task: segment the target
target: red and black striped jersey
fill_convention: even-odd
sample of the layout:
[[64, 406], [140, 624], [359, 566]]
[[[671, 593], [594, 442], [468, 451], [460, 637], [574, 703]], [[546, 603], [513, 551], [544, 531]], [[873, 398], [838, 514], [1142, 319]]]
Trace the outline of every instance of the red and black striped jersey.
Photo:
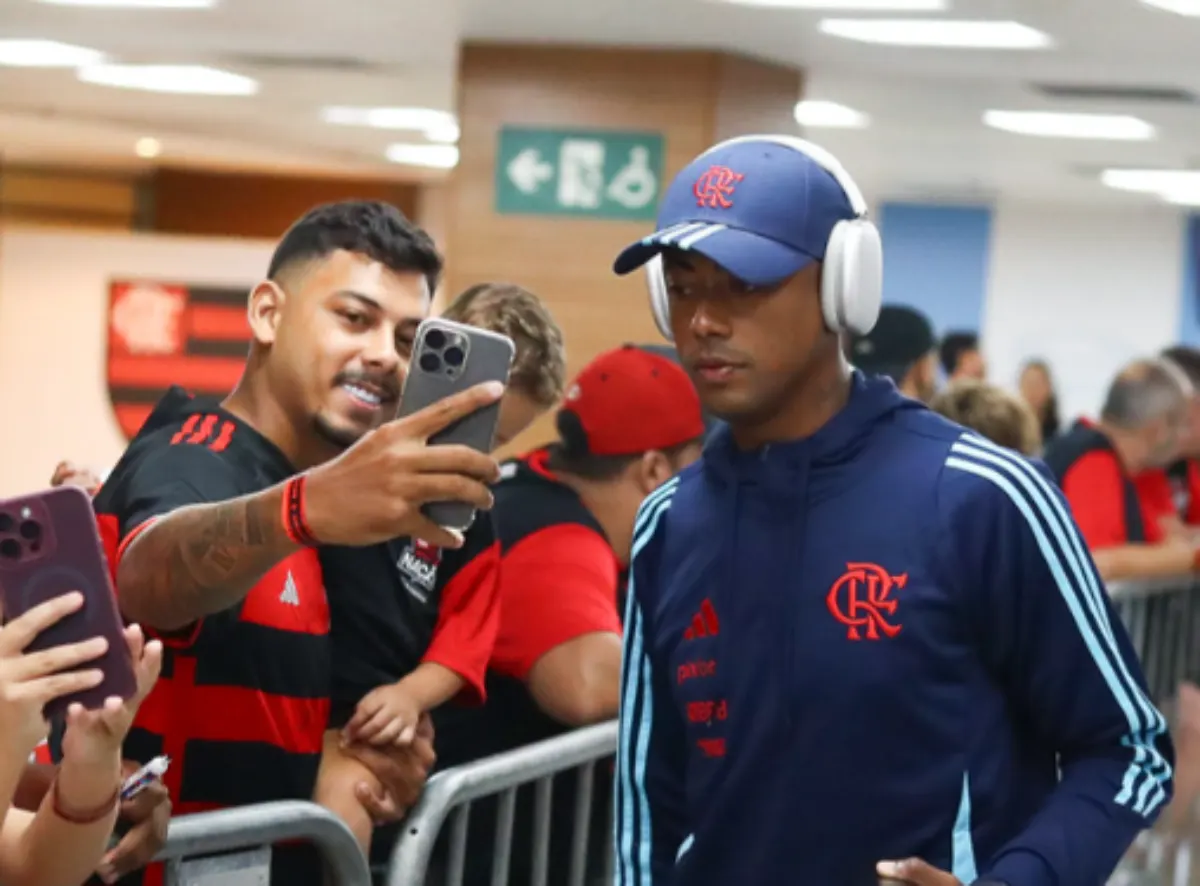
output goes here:
[[[271, 569], [237, 606], [204, 619], [189, 630], [163, 637], [166, 648], [161, 679], [140, 710], [125, 747], [125, 757], [144, 762], [159, 754], [168, 754], [173, 762], [164, 780], [171, 793], [175, 814], [285, 799], [311, 799], [329, 710], [330, 668], [328, 603], [316, 551], [304, 550], [290, 556]], [[286, 479], [296, 471], [270, 441], [210, 400], [194, 398], [174, 387], [158, 404], [96, 495], [94, 504], [114, 575], [123, 552], [137, 534], [159, 517], [185, 505], [216, 502], [259, 491]]]

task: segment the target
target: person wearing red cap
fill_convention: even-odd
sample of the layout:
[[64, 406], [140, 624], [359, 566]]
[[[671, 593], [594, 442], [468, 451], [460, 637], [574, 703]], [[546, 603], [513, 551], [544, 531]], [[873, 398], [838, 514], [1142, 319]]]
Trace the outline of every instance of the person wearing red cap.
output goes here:
[[[617, 715], [621, 650], [620, 598], [638, 508], [646, 496], [699, 457], [705, 425], [697, 392], [681, 366], [666, 357], [629, 345], [599, 355], [569, 384], [556, 421], [559, 441], [502, 465], [492, 515], [501, 549], [499, 584], [500, 628], [488, 670], [486, 705], [474, 708], [446, 708], [435, 713], [439, 768], [453, 766], [559, 734], [567, 729], [609, 719]], [[531, 839], [529, 810], [518, 805], [510, 873], [512, 882], [527, 882]], [[484, 841], [475, 852], [468, 848], [466, 884], [489, 882], [491, 826], [477, 821], [473, 806], [471, 833]], [[607, 804], [612, 780], [606, 770], [595, 780], [592, 824], [600, 828], [589, 842], [598, 861], [607, 842]], [[556, 823], [552, 834], [548, 883], [568, 880], [571, 825]], [[575, 779], [558, 779], [553, 808], [572, 810]]]

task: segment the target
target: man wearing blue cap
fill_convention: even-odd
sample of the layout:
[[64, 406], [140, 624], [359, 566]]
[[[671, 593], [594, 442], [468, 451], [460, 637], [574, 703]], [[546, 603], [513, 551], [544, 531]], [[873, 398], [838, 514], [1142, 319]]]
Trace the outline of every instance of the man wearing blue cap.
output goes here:
[[622, 252], [614, 268], [622, 274], [648, 263], [653, 313], [719, 424], [699, 462], [646, 498], [635, 531], [626, 622], [617, 778], [617, 886], [873, 886], [881, 880], [927, 885], [1095, 886], [1104, 882], [1137, 832], [1152, 822], [1171, 794], [1172, 750], [1163, 718], [1147, 698], [1142, 673], [1064, 500], [1043, 469], [902, 397], [887, 379], [868, 379], [847, 365], [838, 339], [869, 332], [880, 309], [882, 248], [860, 192], [834, 158], [804, 141], [756, 136], [724, 142], [695, 159], [671, 184], [660, 210], [658, 231]]

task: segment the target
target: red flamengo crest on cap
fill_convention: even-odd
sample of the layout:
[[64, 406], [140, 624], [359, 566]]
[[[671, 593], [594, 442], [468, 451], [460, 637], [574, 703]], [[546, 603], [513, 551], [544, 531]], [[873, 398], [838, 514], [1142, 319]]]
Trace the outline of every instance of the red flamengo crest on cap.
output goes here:
[[725, 209], [732, 208], [734, 192], [737, 184], [744, 179], [744, 174], [735, 172], [730, 167], [714, 165], [698, 178], [692, 190], [701, 208]]

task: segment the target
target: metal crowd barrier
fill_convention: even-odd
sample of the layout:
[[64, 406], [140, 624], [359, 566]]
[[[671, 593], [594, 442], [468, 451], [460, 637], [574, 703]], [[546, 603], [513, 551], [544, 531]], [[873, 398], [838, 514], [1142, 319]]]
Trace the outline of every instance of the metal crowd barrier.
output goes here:
[[170, 886], [265, 886], [268, 882], [271, 844], [293, 840], [305, 840], [315, 844], [338, 886], [372, 886], [367, 861], [351, 831], [337, 816], [316, 804], [299, 801], [281, 801], [218, 811], [173, 817], [169, 826], [167, 844], [155, 859], [166, 862], [165, 883]]
[[[554, 776], [577, 769], [577, 779], [569, 877], [566, 886], [582, 886], [585, 882], [594, 773], [597, 762], [615, 753], [617, 726], [616, 721], [589, 727], [438, 773], [429, 781], [421, 799], [405, 821], [405, 827], [393, 851], [387, 874], [387, 886], [425, 886], [436, 842], [448, 817], [452, 816], [445, 886], [460, 886], [463, 877], [471, 801], [491, 796], [499, 796], [491, 877], [492, 886], [505, 886], [508, 882], [517, 792], [523, 785], [534, 784], [532, 874], [530, 886], [547, 886], [552, 816], [551, 803]], [[611, 846], [606, 846], [606, 882], [611, 882]]]
[[1157, 704], [1169, 706], [1181, 681], [1185, 679], [1200, 680], [1200, 583], [1192, 575], [1154, 580], [1113, 582], [1108, 585], [1108, 591], [1117, 612], [1126, 626], [1134, 648], [1143, 667], [1151, 697]]

